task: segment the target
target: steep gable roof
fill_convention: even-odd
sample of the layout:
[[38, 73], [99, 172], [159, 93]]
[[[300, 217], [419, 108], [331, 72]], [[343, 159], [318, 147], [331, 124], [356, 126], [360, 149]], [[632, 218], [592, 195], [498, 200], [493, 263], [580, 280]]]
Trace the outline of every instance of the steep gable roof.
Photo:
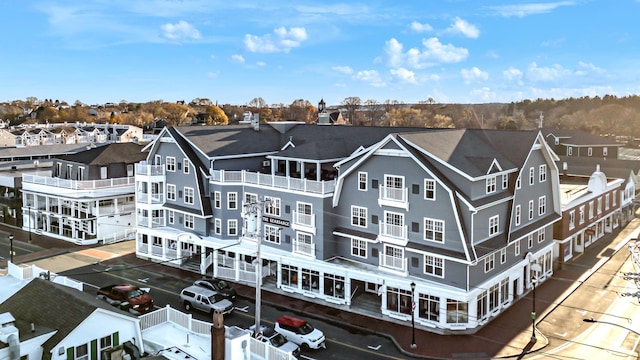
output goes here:
[[564, 129], [557, 129], [543, 128], [538, 130], [547, 138], [550, 136], [559, 139], [559, 142], [564, 145], [581, 146], [624, 146], [614, 140], [613, 140], [586, 132], [587, 131]]
[[47, 354], [57, 344], [96, 310], [100, 308], [135, 318], [136, 317], [97, 299], [91, 295], [70, 287], [54, 283], [43, 279], [35, 278], [12, 296], [0, 304], [0, 313], [9, 312], [18, 320], [33, 323], [37, 326], [43, 326], [59, 330], [56, 334], [44, 343], [44, 353]]
[[131, 164], [139, 162], [147, 158], [147, 154], [142, 152], [143, 146], [133, 143], [126, 142], [128, 143], [114, 143], [100, 146], [83, 151], [76, 154], [61, 156], [60, 159], [71, 162], [89, 165], [106, 166], [115, 163], [122, 163]]

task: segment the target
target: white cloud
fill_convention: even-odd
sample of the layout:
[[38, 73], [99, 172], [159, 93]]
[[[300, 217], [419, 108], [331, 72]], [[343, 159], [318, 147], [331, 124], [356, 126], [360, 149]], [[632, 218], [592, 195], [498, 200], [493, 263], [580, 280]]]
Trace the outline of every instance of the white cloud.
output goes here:
[[479, 29], [475, 26], [460, 18], [456, 17], [453, 23], [445, 32], [455, 34], [461, 34], [469, 38], [478, 38], [480, 33]]
[[526, 4], [512, 5], [497, 6], [491, 7], [500, 15], [506, 17], [525, 17], [531, 15], [541, 14], [550, 12], [561, 6], [570, 6], [576, 4], [572, 1], [558, 1], [560, 2], [546, 3], [530, 3]]
[[192, 25], [185, 21], [182, 20], [175, 24], [166, 24], [161, 26], [163, 33], [162, 35], [163, 37], [173, 41], [196, 40], [200, 39], [201, 35], [199, 31]]
[[360, 71], [355, 74], [353, 78], [356, 80], [364, 82], [369, 84], [375, 87], [383, 87], [387, 85], [382, 79], [379, 74], [376, 70], [363, 70], [365, 71]]
[[584, 75], [593, 74], [603, 74], [607, 72], [603, 69], [598, 67], [590, 63], [586, 63], [581, 61], [578, 64], [578, 68], [575, 73], [576, 75], [580, 75], [580, 76]]
[[478, 67], [473, 67], [470, 69], [462, 69], [460, 73], [466, 84], [468, 84], [474, 81], [479, 80], [487, 80], [489, 77], [488, 73], [479, 69]]
[[400, 68], [396, 69], [391, 69], [390, 72], [392, 76], [398, 79], [403, 82], [414, 84], [418, 83], [414, 72], [404, 68]]
[[554, 81], [567, 76], [571, 75], [571, 71], [565, 68], [558, 64], [555, 64], [550, 67], [538, 67], [537, 63], [534, 62], [528, 67], [526, 76], [529, 80], [536, 81]]
[[394, 38], [386, 41], [384, 50], [387, 56], [389, 66], [397, 68], [403, 66], [419, 69], [431, 66], [437, 65], [437, 63], [455, 63], [464, 60], [468, 55], [468, 50], [464, 48], [457, 48], [451, 44], [443, 44], [436, 38], [423, 39], [422, 44], [424, 49], [412, 48], [403, 53], [403, 45]]
[[484, 88], [475, 89], [471, 90], [470, 95], [474, 97], [475, 99], [479, 99], [484, 102], [488, 102], [495, 101], [497, 98], [497, 94], [489, 88], [487, 87], [482, 87]]
[[256, 61], [256, 66], [261, 67], [263, 67], [267, 65], [266, 62], [262, 61], [258, 61], [257, 63]]
[[295, 27], [287, 29], [283, 27], [278, 28], [274, 29], [273, 34], [267, 34], [263, 36], [259, 36], [247, 34], [245, 36], [244, 43], [247, 49], [252, 52], [265, 53], [288, 52], [293, 48], [299, 47], [301, 43], [308, 38], [305, 28], [299, 27]]
[[351, 74], [353, 73], [353, 69], [351, 67], [347, 66], [335, 66], [331, 68], [333, 70], [340, 73], [345, 74]]
[[230, 57], [231, 62], [236, 63], [242, 64], [245, 63], [245, 60], [243, 56], [238, 54], [235, 54]]
[[521, 80], [523, 75], [521, 71], [519, 69], [512, 67], [510, 67], [510, 68], [504, 71], [503, 70], [503, 74], [504, 78], [510, 81], [519, 81]]
[[420, 23], [416, 21], [413, 21], [409, 26], [412, 31], [417, 33], [421, 33], [428, 32], [432, 31], [432, 26], [426, 23]]

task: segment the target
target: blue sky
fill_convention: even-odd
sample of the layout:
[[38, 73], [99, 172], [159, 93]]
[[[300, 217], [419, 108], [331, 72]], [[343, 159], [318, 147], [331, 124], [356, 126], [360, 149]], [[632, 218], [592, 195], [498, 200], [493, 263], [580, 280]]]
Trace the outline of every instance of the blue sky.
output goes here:
[[133, 102], [190, 100], [204, 97], [220, 104], [245, 104], [259, 96], [269, 104], [289, 104], [300, 98], [315, 104], [322, 98], [332, 106], [351, 96], [383, 102], [389, 99], [411, 104], [431, 98], [440, 103], [481, 103], [607, 95], [626, 96], [640, 93], [640, 28], [637, 24], [640, 13], [640, 0], [494, 1], [438, 0], [386, 1], [345, 1], [145, 0], [77, 0], [43, 1], [1, 0], [0, 5], [0, 55], [0, 101], [24, 99], [30, 96], [91, 104], [125, 101]]

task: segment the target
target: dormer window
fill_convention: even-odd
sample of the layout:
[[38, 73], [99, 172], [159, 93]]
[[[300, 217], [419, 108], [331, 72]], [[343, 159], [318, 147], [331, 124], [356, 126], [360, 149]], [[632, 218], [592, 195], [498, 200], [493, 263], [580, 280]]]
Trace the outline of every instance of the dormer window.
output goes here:
[[496, 177], [491, 177], [486, 179], [486, 193], [488, 194], [496, 192]]

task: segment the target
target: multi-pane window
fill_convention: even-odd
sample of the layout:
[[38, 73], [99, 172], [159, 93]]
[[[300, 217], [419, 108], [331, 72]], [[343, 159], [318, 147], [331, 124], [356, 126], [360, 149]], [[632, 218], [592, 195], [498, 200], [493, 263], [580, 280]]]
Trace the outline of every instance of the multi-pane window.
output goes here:
[[167, 216], [169, 225], [170, 224], [174, 224], [175, 220], [175, 212], [172, 210], [167, 210]]
[[539, 166], [539, 182], [545, 182], [547, 177], [547, 165], [545, 164]]
[[567, 150], [567, 154], [568, 156], [572, 156], [573, 149], [571, 148], [573, 147], [568, 147]]
[[582, 224], [585, 222], [585, 207], [583, 204], [579, 209], [579, 223]]
[[176, 185], [174, 184], [167, 184], [167, 199], [170, 200], [176, 200]]
[[351, 254], [354, 256], [365, 258], [367, 257], [367, 242], [363, 240], [352, 238], [351, 241]]
[[429, 255], [424, 255], [424, 263], [425, 267], [424, 272], [427, 274], [440, 277], [444, 277], [444, 259]]
[[517, 240], [514, 244], [514, 256], [519, 256], [521, 252], [521, 245], [520, 240]]
[[215, 191], [214, 194], [214, 206], [216, 209], [220, 209], [221, 207], [221, 192], [219, 191]]
[[358, 172], [358, 190], [362, 191], [366, 191], [367, 189], [367, 182], [368, 174], [365, 172]]
[[507, 189], [508, 185], [508, 176], [507, 174], [503, 174], [502, 177], [502, 189]]
[[490, 177], [486, 179], [486, 193], [488, 194], [492, 193], [496, 191], [496, 177]]
[[521, 221], [521, 205], [517, 205], [515, 209], [515, 224], [516, 226], [520, 225]]
[[492, 216], [489, 220], [489, 236], [492, 236], [498, 233], [499, 231], [499, 215], [494, 215], [496, 216]]
[[424, 198], [430, 200], [435, 200], [435, 181], [431, 179], [425, 179], [424, 184], [424, 189], [425, 193], [424, 194]]
[[499, 284], [495, 284], [490, 287], [489, 292], [489, 311], [493, 311], [497, 309], [500, 304], [500, 296], [499, 298], [500, 290], [500, 286]]
[[228, 193], [227, 194], [227, 207], [229, 210], [233, 210], [237, 209], [238, 204], [237, 193], [235, 192], [230, 192]]
[[102, 350], [106, 350], [111, 348], [112, 346], [112, 336], [110, 335], [103, 337], [100, 340], [100, 354]]
[[280, 216], [280, 207], [281, 202], [280, 198], [271, 197], [265, 196], [265, 208], [264, 210], [265, 214], [276, 216]]
[[546, 196], [542, 196], [540, 197], [539, 198], [538, 211], [538, 215], [544, 215], [546, 212]]
[[528, 248], [531, 249], [533, 246], [533, 233], [529, 234], [528, 233], [527, 240], [528, 244]]
[[603, 147], [602, 150], [603, 155], [604, 157], [608, 156], [608, 149], [607, 147]]
[[500, 300], [502, 304], [504, 304], [508, 302], [509, 298], [509, 292], [508, 290], [509, 280], [510, 279], [506, 278], [500, 281]]
[[575, 210], [571, 210], [569, 214], [569, 228], [570, 230], [575, 228]]
[[75, 347], [75, 360], [87, 360], [89, 359], [89, 355], [88, 350], [89, 349], [88, 344], [84, 344], [79, 346]]
[[190, 229], [194, 229], [195, 227], [194, 215], [190, 214], [185, 214], [184, 217], [184, 227]]
[[368, 226], [367, 225], [366, 221], [367, 217], [367, 209], [363, 207], [356, 206], [352, 206], [352, 219], [351, 224], [355, 226], [364, 227]]
[[533, 185], [535, 181], [535, 168], [533, 167], [532, 166], [529, 170], [529, 185]]
[[185, 158], [183, 161], [183, 170], [184, 174], [189, 174], [190, 170], [190, 162], [189, 160]]
[[237, 219], [228, 219], [227, 222], [227, 235], [232, 236], [238, 235], [237, 234], [238, 223]]
[[280, 244], [280, 228], [275, 226], [267, 225], [264, 226], [265, 232], [265, 240], [276, 244]]
[[519, 175], [516, 180], [516, 189], [521, 189], [521, 176]]
[[221, 219], [216, 218], [214, 221], [214, 231], [216, 235], [221, 235]]
[[504, 248], [500, 250], [500, 263], [503, 264], [506, 262], [506, 248]]
[[605, 210], [609, 210], [610, 206], [610, 195], [608, 192], [605, 196]]
[[254, 204], [258, 202], [258, 196], [256, 195], [258, 194], [245, 192], [244, 199], [244, 204], [250, 205], [248, 204]]
[[166, 159], [166, 170], [168, 171], [175, 172], [176, 166], [176, 161], [175, 157], [169, 157], [169, 155]]
[[594, 217], [594, 202], [592, 201], [590, 201], [588, 205], [589, 207], [588, 211], [589, 211], [588, 215], [590, 220], [591, 219]]
[[494, 269], [495, 265], [495, 253], [493, 253], [485, 257], [484, 266], [485, 273], [490, 271]]
[[529, 220], [532, 220], [534, 215], [534, 201], [532, 200], [529, 201], [528, 216]]
[[424, 239], [426, 240], [438, 242], [443, 243], [444, 241], [444, 221], [426, 218], [424, 220]]
[[194, 189], [190, 187], [184, 187], [184, 200], [186, 204], [194, 204]]
[[543, 229], [539, 230], [538, 230], [537, 236], [538, 240], [538, 243], [540, 243], [544, 242], [545, 238], [545, 230]]
[[468, 307], [469, 309], [468, 303], [459, 300], [453, 299], [448, 298], [446, 305], [446, 317], [447, 323], [452, 324], [464, 324], [468, 323]]
[[437, 322], [439, 321], [440, 307], [440, 298], [437, 296], [419, 293], [419, 316], [424, 319]]
[[484, 291], [480, 293], [479, 293], [477, 297], [477, 319], [482, 320], [486, 319], [487, 317], [487, 293], [488, 292]]

